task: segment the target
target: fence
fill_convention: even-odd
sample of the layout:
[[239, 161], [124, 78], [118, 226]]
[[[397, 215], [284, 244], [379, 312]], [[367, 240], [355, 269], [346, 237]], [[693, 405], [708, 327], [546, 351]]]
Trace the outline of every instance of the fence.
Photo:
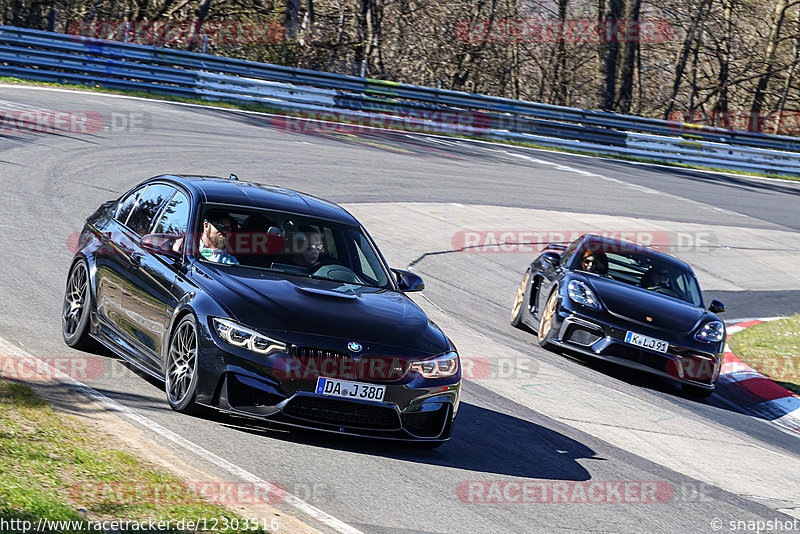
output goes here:
[[[0, 75], [43, 81], [89, 85], [220, 101], [255, 102], [294, 112], [333, 113], [347, 120], [382, 124], [401, 117], [423, 129], [436, 122], [436, 131], [526, 142], [552, 147], [728, 169], [800, 176], [800, 138], [728, 130], [691, 124], [564, 107], [309, 70], [298, 69], [183, 51], [5, 26], [0, 26]], [[465, 113], [479, 114], [481, 124], [464, 124], [458, 120]]]

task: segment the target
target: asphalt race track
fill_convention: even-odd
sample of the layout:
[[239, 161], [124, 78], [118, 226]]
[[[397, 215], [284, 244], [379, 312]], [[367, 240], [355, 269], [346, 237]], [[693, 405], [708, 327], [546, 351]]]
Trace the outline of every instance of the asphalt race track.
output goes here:
[[[364, 222], [391, 264], [402, 269], [410, 265], [425, 279], [427, 290], [415, 299], [453, 339], [465, 360], [489, 363], [489, 372], [466, 381], [453, 440], [433, 452], [318, 433], [262, 428], [224, 415], [197, 419], [170, 411], [159, 383], [144, 378], [117, 359], [103, 355], [104, 374], [85, 383], [132, 410], [264, 480], [280, 482], [293, 494], [362, 532], [714, 532], [715, 519], [727, 522], [800, 518], [800, 438], [768, 423], [744, 415], [717, 393], [703, 402], [685, 398], [674, 385], [628, 371], [541, 350], [533, 335], [510, 327], [506, 318], [523, 271], [536, 253], [493, 248], [462, 250], [464, 237], [504, 231], [526, 238], [526, 231], [545, 231], [549, 235], [579, 231], [643, 233], [662, 237], [667, 250], [695, 266], [707, 302], [716, 297], [728, 304], [727, 320], [800, 312], [800, 183], [718, 174], [560, 154], [515, 147], [394, 132], [285, 131], [263, 115], [96, 94], [0, 85], [0, 110], [92, 110], [104, 118], [85, 132], [36, 133], [0, 127], [0, 337], [36, 356], [75, 355], [61, 340], [59, 317], [65, 279], [72, 255], [67, 242], [96, 207], [146, 178], [161, 173], [237, 174], [241, 179], [283, 185], [342, 203]], [[476, 502], [465, 489], [470, 481], [483, 483], [534, 480], [543, 483], [654, 483], [672, 493], [656, 502], [573, 503], [565, 502]], [[303, 515], [287, 503], [277, 506], [288, 514]], [[197, 459], [194, 463], [212, 472], [220, 468]], [[324, 532], [332, 529], [305, 518]]]

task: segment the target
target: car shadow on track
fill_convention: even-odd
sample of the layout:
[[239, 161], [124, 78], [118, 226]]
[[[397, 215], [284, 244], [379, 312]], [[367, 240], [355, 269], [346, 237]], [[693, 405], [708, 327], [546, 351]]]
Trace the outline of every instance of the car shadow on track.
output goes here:
[[413, 444], [331, 434], [324, 432], [299, 429], [287, 430], [276, 425], [275, 430], [222, 414], [210, 416], [225, 426], [250, 433], [316, 447], [321, 447], [406, 461], [479, 472], [538, 479], [587, 480], [591, 478], [590, 473], [576, 460], [582, 458], [598, 459], [592, 449], [581, 443], [543, 426], [506, 414], [471, 404], [462, 402], [455, 423], [452, 439], [435, 450], [419, 450]]

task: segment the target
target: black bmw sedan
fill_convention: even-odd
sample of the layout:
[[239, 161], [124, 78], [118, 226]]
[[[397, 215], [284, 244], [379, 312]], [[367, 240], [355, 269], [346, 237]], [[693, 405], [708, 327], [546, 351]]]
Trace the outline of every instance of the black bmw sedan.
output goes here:
[[518, 327], [527, 326], [536, 331], [540, 346], [577, 352], [676, 380], [692, 396], [705, 397], [713, 392], [721, 366], [726, 336], [724, 324], [716, 314], [725, 311], [724, 305], [715, 299], [705, 308], [699, 285], [691, 268], [685, 263], [666, 254], [627, 242], [594, 235], [584, 235], [568, 245], [553, 244], [532, 262], [524, 275], [512, 307], [511, 324]]
[[336, 204], [288, 189], [217, 177], [164, 175], [146, 180], [116, 200], [105, 203], [86, 220], [68, 277], [62, 316], [63, 338], [71, 348], [88, 348], [97, 341], [147, 373], [164, 381], [168, 405], [180, 412], [194, 412], [206, 407], [284, 424], [348, 434], [411, 441], [431, 448], [449, 439], [458, 406], [461, 381], [460, 359], [451, 341], [405, 293], [423, 289], [422, 280], [412, 272], [390, 269], [369, 234], [351, 214]]

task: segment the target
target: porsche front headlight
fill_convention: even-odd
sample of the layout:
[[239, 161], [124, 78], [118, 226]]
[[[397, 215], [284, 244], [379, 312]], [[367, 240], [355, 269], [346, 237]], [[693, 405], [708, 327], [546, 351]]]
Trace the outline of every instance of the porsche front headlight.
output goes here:
[[719, 321], [711, 321], [704, 324], [697, 332], [694, 337], [699, 341], [712, 342], [718, 342], [724, 340], [725, 332], [724, 324]]
[[599, 309], [599, 303], [593, 292], [591, 290], [584, 282], [577, 280], [571, 280], [568, 284], [567, 289], [569, 297], [572, 301], [587, 307], [594, 309]]

